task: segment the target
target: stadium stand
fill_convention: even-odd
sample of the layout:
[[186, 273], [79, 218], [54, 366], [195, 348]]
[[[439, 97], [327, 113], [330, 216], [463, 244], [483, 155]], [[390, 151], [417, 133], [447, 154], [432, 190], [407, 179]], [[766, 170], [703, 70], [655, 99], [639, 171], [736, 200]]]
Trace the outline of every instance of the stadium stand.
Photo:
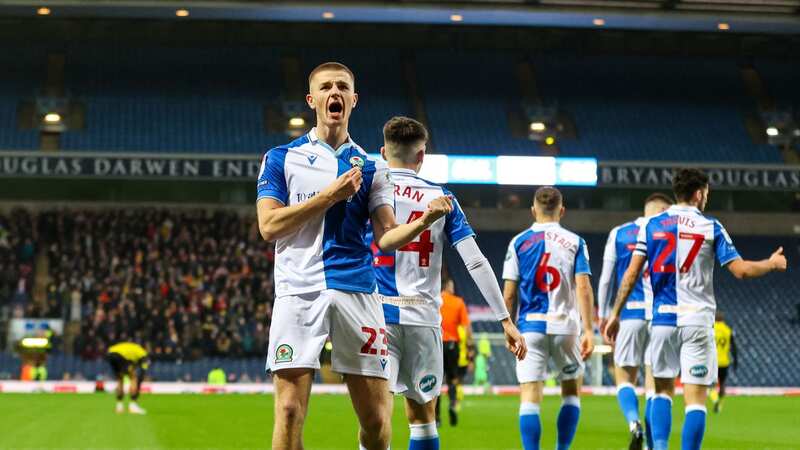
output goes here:
[[[543, 104], [555, 106], [574, 119], [577, 137], [558, 139], [561, 156], [595, 156], [603, 160], [669, 160], [780, 163], [780, 153], [770, 146], [754, 144], [744, 126], [744, 113], [754, 110], [754, 101], [747, 97], [735, 59], [660, 58], [516, 53], [455, 50], [449, 51], [418, 51], [413, 61], [436, 152], [467, 154], [541, 154], [538, 143], [511, 134], [510, 112], [521, 109], [519, 82], [514, 72], [517, 63], [526, 58], [532, 67]], [[402, 54], [397, 50], [375, 49], [342, 50], [259, 47], [203, 48], [177, 47], [78, 47], [65, 49], [65, 92], [86, 106], [85, 128], [63, 132], [61, 145], [64, 150], [228, 153], [253, 154], [291, 140], [284, 134], [265, 130], [265, 105], [286, 99], [280, 58], [291, 55], [301, 62], [301, 71], [306, 74], [317, 62], [334, 59], [350, 64], [357, 76], [361, 102], [350, 126], [354, 137], [367, 151], [376, 152], [381, 144], [381, 126], [390, 115], [412, 113]], [[2, 58], [17, 58], [25, 63], [5, 75], [0, 92], [0, 149], [33, 149], [38, 145], [37, 132], [17, 130], [16, 113], [19, 101], [32, 98], [41, 86], [47, 52], [41, 50], [20, 55], [8, 51]], [[783, 64], [766, 61], [762, 65], [769, 89], [798, 100]]]
[[[16, 309], [28, 304], [32, 294], [33, 278], [33, 266], [36, 249], [36, 228], [33, 223], [31, 215], [23, 210], [15, 210], [8, 214], [0, 214], [0, 318], [9, 316]], [[21, 315], [22, 309], [14, 315]]]
[[286, 143], [285, 136], [269, 135], [264, 128], [264, 108], [267, 102], [279, 98], [282, 87], [276, 50], [263, 48], [94, 48], [76, 47], [66, 51], [65, 83], [72, 96], [85, 102], [87, 107], [86, 129], [63, 133], [63, 147], [67, 150], [202, 152], [222, 153], [257, 154], [264, 148]]
[[768, 59], [756, 60], [754, 66], [761, 76], [768, 90], [770, 95], [775, 101], [778, 108], [787, 108], [793, 110], [797, 113], [800, 106], [800, 87], [796, 81], [800, 75], [800, 65], [795, 62], [791, 62]]
[[516, 98], [519, 107], [517, 82], [513, 75], [514, 59], [510, 54], [500, 52], [470, 53], [453, 51], [448, 53], [438, 52], [420, 53], [415, 61], [432, 133], [434, 148], [441, 152], [457, 154], [506, 154], [535, 155], [540, 153], [537, 143], [524, 138], [515, 138], [511, 136], [508, 119], [509, 111]]
[[725, 161], [781, 163], [780, 154], [771, 146], [754, 144], [745, 129], [743, 112], [754, 109], [753, 102], [746, 97], [740, 73], [735, 61], [704, 58], [644, 58], [573, 55], [547, 55], [533, 58], [542, 94], [546, 101], [553, 102], [573, 114], [578, 132], [578, 140], [564, 139], [559, 144], [564, 155], [585, 156], [601, 155], [603, 159], [620, 160]]
[[[210, 357], [263, 358], [271, 317], [273, 248], [258, 237], [252, 220], [220, 210], [210, 215], [201, 210], [172, 213], [166, 210], [47, 211], [34, 215], [21, 211], [0, 219], [4, 233], [0, 233], [2, 264], [6, 266], [18, 261], [29, 266], [26, 282], [15, 280], [14, 271], [4, 271], [2, 297], [12, 308], [14, 317], [50, 317], [67, 319], [80, 324], [80, 332], [66, 351], [88, 361], [102, 360], [109, 345], [120, 340], [135, 340], [143, 343], [155, 361], [182, 362]], [[44, 302], [31, 301], [30, 295], [20, 295], [19, 290], [29, 283], [34, 248], [25, 230], [35, 230], [40, 239], [36, 243], [48, 256], [37, 261], [37, 269], [46, 271], [49, 278]], [[9, 292], [13, 283], [18, 284], [17, 291]], [[73, 372], [69, 367], [55, 372]]]
[[46, 61], [45, 53], [42, 49], [35, 46], [18, 47], [4, 46], [0, 50], [0, 63], [4, 69], [0, 75], [0, 149], [10, 149], [25, 150], [38, 148], [38, 131], [34, 130], [23, 131], [18, 129], [18, 112], [19, 102], [31, 98], [40, 86], [45, 73], [44, 65]]

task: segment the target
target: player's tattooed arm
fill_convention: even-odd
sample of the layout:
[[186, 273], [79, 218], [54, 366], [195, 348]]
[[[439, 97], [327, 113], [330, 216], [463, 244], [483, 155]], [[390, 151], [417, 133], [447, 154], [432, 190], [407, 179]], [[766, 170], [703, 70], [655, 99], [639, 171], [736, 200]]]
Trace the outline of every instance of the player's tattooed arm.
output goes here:
[[406, 224], [397, 224], [393, 209], [387, 205], [383, 205], [375, 209], [370, 216], [373, 228], [374, 241], [378, 248], [385, 252], [394, 251], [412, 241], [437, 220], [449, 214], [453, 208], [451, 199], [445, 195], [435, 199], [430, 202], [426, 211], [418, 218]]
[[614, 304], [603, 334], [608, 341], [614, 342], [619, 328], [619, 317], [622, 309], [626, 301], [633, 289], [641, 273], [646, 261], [646, 256], [634, 254], [620, 284]]
[[302, 203], [287, 206], [276, 200], [268, 197], [260, 199], [257, 204], [258, 225], [261, 236], [267, 241], [273, 241], [292, 234], [308, 221], [323, 214], [335, 204], [352, 196], [360, 189], [362, 182], [362, 177], [360, 169], [354, 168], [342, 175], [317, 195]]
[[763, 276], [773, 271], [785, 271], [787, 268], [787, 260], [783, 253], [783, 247], [779, 247], [768, 259], [753, 261], [740, 259], [736, 259], [730, 262], [727, 266], [729, 270], [737, 279], [754, 278]]

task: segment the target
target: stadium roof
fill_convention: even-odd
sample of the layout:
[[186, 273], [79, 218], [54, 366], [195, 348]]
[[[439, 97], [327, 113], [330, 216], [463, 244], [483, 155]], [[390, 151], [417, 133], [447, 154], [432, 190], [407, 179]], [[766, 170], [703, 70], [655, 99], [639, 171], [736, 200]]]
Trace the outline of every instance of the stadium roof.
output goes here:
[[[239, 20], [285, 22], [346, 22], [448, 24], [463, 26], [476, 25], [588, 28], [599, 27], [614, 29], [800, 34], [800, 0], [515, 0], [407, 1], [399, 0], [383, 2], [369, 1], [325, 2], [302, 0], [286, 1], [193, 1], [142, 0], [53, 0], [46, 3], [47, 16], [66, 17], [198, 20]], [[0, 5], [0, 16], [29, 17], [42, 10], [43, 2], [27, 0], [7, 0]]]

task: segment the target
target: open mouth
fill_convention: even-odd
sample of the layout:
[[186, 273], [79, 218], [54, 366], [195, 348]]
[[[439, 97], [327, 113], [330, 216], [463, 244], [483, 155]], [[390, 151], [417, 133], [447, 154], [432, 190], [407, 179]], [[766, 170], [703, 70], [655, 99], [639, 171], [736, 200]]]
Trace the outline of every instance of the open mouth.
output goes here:
[[331, 116], [336, 117], [340, 117], [344, 109], [344, 105], [338, 100], [333, 100], [328, 106], [328, 110]]

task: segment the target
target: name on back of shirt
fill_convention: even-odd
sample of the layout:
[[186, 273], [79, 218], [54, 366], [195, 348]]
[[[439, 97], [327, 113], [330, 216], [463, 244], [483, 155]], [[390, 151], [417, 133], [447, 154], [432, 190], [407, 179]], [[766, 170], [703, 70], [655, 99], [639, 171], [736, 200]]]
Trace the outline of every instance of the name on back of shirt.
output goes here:
[[577, 244], [571, 242], [556, 232], [550, 231], [546, 231], [543, 233], [535, 233], [523, 243], [519, 250], [522, 252], [544, 239], [569, 250], [577, 251]]
[[675, 225], [676, 223], [693, 229], [696, 225], [695, 221], [689, 216], [674, 215], [666, 218], [660, 221], [661, 225], [666, 227], [668, 226]]
[[423, 192], [413, 188], [409, 186], [402, 187], [399, 185], [395, 185], [394, 192], [396, 196], [400, 196], [409, 198], [417, 202], [421, 202], [424, 196]]

